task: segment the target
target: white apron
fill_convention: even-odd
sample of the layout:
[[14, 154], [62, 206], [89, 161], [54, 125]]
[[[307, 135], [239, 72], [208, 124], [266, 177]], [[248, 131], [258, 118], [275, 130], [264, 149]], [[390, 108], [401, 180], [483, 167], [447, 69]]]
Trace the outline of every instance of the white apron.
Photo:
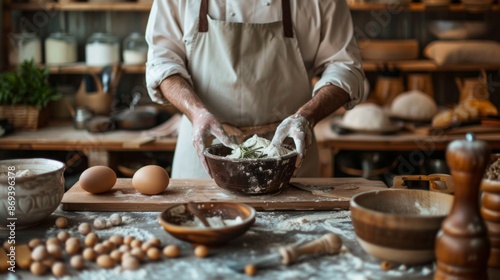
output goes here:
[[[293, 114], [311, 98], [311, 84], [300, 53], [297, 40], [293, 35], [289, 0], [283, 0], [283, 21], [262, 24], [229, 22], [214, 20], [208, 16], [208, 0], [201, 1], [199, 25], [185, 35], [188, 64], [188, 69], [191, 74], [195, 91], [206, 106], [222, 123], [227, 123], [237, 127], [258, 126], [278, 122]], [[179, 129], [179, 133], [173, 160], [172, 178], [209, 178], [201, 164], [192, 143], [192, 126], [187, 117], [183, 116]], [[309, 149], [297, 176], [302, 177], [319, 177], [319, 162], [316, 142], [313, 138], [313, 143]]]

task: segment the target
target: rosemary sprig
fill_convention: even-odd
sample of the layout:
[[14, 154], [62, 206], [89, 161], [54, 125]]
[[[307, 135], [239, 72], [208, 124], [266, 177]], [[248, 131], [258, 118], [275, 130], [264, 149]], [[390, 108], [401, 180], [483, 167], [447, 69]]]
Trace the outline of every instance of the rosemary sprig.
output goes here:
[[253, 145], [248, 146], [240, 145], [239, 150], [240, 148], [240, 154], [239, 158], [262, 158], [266, 156], [261, 150], [262, 150], [262, 147], [252, 148], [255, 146], [255, 142]]

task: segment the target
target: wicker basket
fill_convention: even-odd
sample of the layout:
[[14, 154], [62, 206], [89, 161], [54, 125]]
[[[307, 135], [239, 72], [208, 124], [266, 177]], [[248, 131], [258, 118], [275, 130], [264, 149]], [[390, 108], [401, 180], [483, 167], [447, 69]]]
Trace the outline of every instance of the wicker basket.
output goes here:
[[49, 120], [49, 110], [46, 108], [42, 109], [38, 109], [33, 106], [17, 105], [13, 106], [9, 105], [0, 105], [0, 118], [7, 118], [12, 125], [15, 129], [24, 130], [35, 130], [44, 126], [46, 126]]

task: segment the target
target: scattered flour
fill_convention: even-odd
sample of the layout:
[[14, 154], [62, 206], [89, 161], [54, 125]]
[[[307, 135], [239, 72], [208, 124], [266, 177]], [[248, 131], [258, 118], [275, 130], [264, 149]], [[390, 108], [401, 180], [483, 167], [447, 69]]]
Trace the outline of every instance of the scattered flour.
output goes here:
[[437, 215], [438, 213], [438, 209], [435, 207], [434, 206], [429, 208], [430, 207], [423, 207], [417, 200], [414, 205], [415, 205], [416, 209], [418, 210], [417, 214], [422, 215]]

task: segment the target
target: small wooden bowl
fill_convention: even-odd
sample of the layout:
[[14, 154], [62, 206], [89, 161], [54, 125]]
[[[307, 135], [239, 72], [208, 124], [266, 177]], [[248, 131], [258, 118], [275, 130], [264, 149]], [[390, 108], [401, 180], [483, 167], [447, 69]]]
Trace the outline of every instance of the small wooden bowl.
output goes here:
[[354, 196], [350, 201], [352, 221], [358, 241], [363, 249], [371, 255], [381, 260], [412, 265], [426, 263], [435, 259], [434, 248], [435, 239], [443, 221], [451, 209], [453, 202], [453, 195], [423, 190], [397, 189], [385, 190], [364, 192]]
[[292, 152], [279, 158], [239, 159], [225, 157], [231, 153], [231, 149], [220, 144], [216, 144], [207, 148], [204, 152], [211, 174], [216, 184], [222, 188], [239, 194], [252, 195], [266, 194], [275, 193], [286, 187], [287, 187], [295, 169], [295, 164], [297, 156], [297, 152]]
[[166, 231], [173, 236], [179, 239], [196, 244], [202, 244], [212, 246], [219, 246], [243, 234], [254, 224], [256, 210], [252, 207], [242, 203], [224, 202], [209, 202], [205, 203], [197, 203], [199, 211], [206, 217], [220, 217], [225, 220], [233, 220], [240, 216], [242, 223], [220, 227], [206, 228], [184, 225], [183, 224], [194, 220], [194, 215], [188, 211], [187, 204], [182, 204], [171, 207], [163, 211], [159, 216], [159, 222]]

